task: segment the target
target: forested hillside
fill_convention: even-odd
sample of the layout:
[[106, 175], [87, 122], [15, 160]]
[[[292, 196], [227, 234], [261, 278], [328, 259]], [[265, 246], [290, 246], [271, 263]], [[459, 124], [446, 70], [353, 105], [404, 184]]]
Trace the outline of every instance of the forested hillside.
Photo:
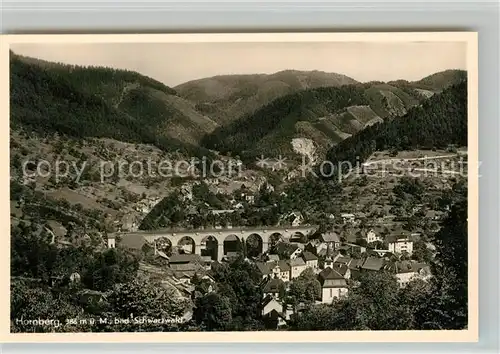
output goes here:
[[34, 131], [42, 135], [56, 133], [78, 138], [91, 137], [106, 137], [129, 142], [153, 144], [166, 151], [178, 151], [199, 155], [203, 152], [196, 146], [197, 140], [217, 126], [213, 121], [196, 111], [192, 104], [175, 95], [175, 91], [161, 83], [137, 73], [109, 68], [87, 68], [44, 62], [18, 56], [11, 53], [10, 67], [11, 71], [10, 79], [11, 93], [10, 99], [11, 125], [13, 129], [22, 127], [29, 131]]
[[295, 138], [310, 138], [316, 143], [318, 150], [323, 151], [366, 127], [389, 118], [405, 114], [408, 110], [426, 99], [417, 92], [408, 88], [404, 90], [391, 85], [379, 83], [348, 85], [338, 87], [326, 87], [304, 90], [278, 98], [260, 109], [253, 114], [246, 115], [230, 124], [218, 128], [201, 141], [204, 146], [225, 153], [229, 152], [240, 155], [245, 159], [251, 159], [262, 154], [268, 156], [293, 155], [291, 140]]
[[422, 105], [411, 109], [405, 116], [371, 126], [338, 144], [329, 151], [327, 158], [336, 165], [340, 161], [350, 161], [353, 165], [358, 161], [364, 161], [375, 151], [393, 149], [398, 151], [423, 148], [427, 149], [436, 148], [445, 148], [451, 144], [462, 146], [467, 146], [467, 82], [463, 81], [426, 100]]
[[176, 91], [183, 97], [197, 104], [196, 107], [212, 117], [221, 124], [226, 124], [235, 120], [243, 115], [252, 113], [266, 104], [279, 97], [305, 89], [320, 87], [338, 86], [357, 83], [357, 81], [344, 75], [319, 71], [284, 70], [273, 74], [235, 75], [223, 75], [195, 80], [184, 83], [175, 87]]

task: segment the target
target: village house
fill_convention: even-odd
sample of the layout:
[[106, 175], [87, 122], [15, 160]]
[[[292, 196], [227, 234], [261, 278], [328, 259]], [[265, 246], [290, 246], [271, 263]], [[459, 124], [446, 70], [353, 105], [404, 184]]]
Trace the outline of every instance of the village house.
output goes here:
[[291, 259], [295, 259], [299, 257], [302, 254], [303, 250], [297, 245], [295, 245], [291, 246], [295, 248], [291, 253], [289, 257]]
[[263, 288], [263, 292], [264, 296], [271, 296], [277, 299], [282, 297], [281, 296], [284, 294], [285, 290], [285, 285], [283, 281], [281, 279], [277, 278], [273, 278], [266, 282], [266, 283]]
[[269, 295], [264, 297], [262, 304], [262, 317], [268, 328], [272, 328], [275, 329], [281, 326], [286, 325], [286, 315], [283, 309], [283, 304], [272, 296]]
[[203, 259], [199, 255], [193, 254], [175, 254], [170, 257], [169, 262], [169, 267], [176, 275], [179, 279], [183, 275], [190, 277], [194, 276], [194, 274], [198, 273], [200, 274], [205, 272], [205, 268]]
[[329, 232], [323, 233], [322, 233], [319, 238], [322, 243], [323, 244], [330, 247], [331, 249], [335, 250], [341, 245], [341, 241], [339, 236], [336, 232], [332, 231]]
[[351, 261], [351, 258], [347, 256], [343, 256], [339, 254], [339, 255], [336, 260], [333, 261], [336, 263], [348, 265]]
[[331, 267], [332, 269], [336, 271], [340, 274], [346, 279], [350, 279], [351, 275], [351, 271], [348, 265], [339, 263], [333, 263]]
[[360, 273], [362, 265], [363, 265], [364, 261], [363, 259], [352, 259], [347, 266], [348, 266], [349, 270], [349, 279], [357, 279]]
[[[302, 247], [295, 243], [283, 242], [279, 242], [276, 246], [276, 252], [281, 255], [285, 258], [292, 259], [294, 259], [300, 256], [303, 251]], [[305, 245], [301, 245], [304, 247], [305, 249]]]
[[368, 257], [366, 259], [361, 267], [362, 270], [367, 271], [379, 271], [384, 268], [385, 264], [386, 263], [384, 259], [376, 257]]
[[258, 270], [261, 275], [263, 280], [270, 278], [272, 274], [272, 270], [269, 264], [267, 263], [261, 262], [257, 262], [255, 263]]
[[322, 289], [321, 302], [329, 304], [336, 298], [347, 295], [348, 291], [348, 288], [346, 280], [341, 274], [332, 268], [328, 267], [323, 270], [319, 273], [319, 279]]
[[294, 258], [289, 261], [290, 268], [290, 279], [294, 279], [298, 277], [307, 267], [305, 261], [301, 258]]
[[335, 251], [333, 250], [329, 247], [325, 248], [323, 248], [318, 251], [317, 253], [319, 257], [325, 257], [325, 259], [329, 259], [333, 261], [332, 262], [336, 260], [337, 258], [341, 257], [341, 255], [339, 251]]
[[393, 240], [388, 243], [388, 250], [393, 253], [402, 254], [400, 253], [406, 252], [410, 255], [412, 254], [413, 250], [413, 241], [412, 241], [408, 238], [398, 238], [394, 240]]
[[288, 260], [280, 260], [276, 262], [266, 262], [268, 263], [260, 262], [255, 263], [261, 275], [263, 280], [271, 279], [276, 278], [286, 282], [290, 281], [291, 277], [291, 269], [290, 264]]
[[295, 211], [287, 215], [284, 219], [284, 224], [290, 225], [294, 227], [299, 226], [304, 222], [304, 218], [302, 214], [302, 213]]
[[417, 279], [427, 280], [430, 276], [430, 267], [426, 264], [409, 261], [402, 261], [398, 262], [395, 262], [392, 268], [397, 279], [398, 283], [400, 287], [404, 287], [411, 281]]
[[290, 274], [291, 268], [289, 262], [286, 260], [281, 260], [279, 261], [278, 261], [277, 265], [279, 272], [277, 273], [277, 277], [285, 282], [288, 282], [290, 279]]
[[370, 229], [366, 234], [366, 239], [367, 243], [370, 243], [378, 241], [383, 242], [383, 240], [379, 233], [377, 234], [374, 229]]
[[310, 267], [311, 268], [315, 271], [318, 269], [318, 257], [312, 253], [308, 251], [304, 251], [302, 254], [302, 258], [305, 262], [306, 263], [306, 267]]
[[357, 245], [359, 244], [349, 243], [344, 243], [342, 247], [343, 247], [348, 250], [352, 251], [356, 251], [360, 253], [365, 253], [367, 250], [367, 248], [363, 246]]

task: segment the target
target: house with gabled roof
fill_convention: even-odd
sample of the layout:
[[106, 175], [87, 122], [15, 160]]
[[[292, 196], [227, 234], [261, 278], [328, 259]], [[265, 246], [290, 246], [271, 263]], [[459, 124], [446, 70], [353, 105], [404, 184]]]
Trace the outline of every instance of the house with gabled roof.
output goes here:
[[374, 242], [378, 241], [383, 242], [383, 239], [380, 233], [377, 233], [373, 227], [366, 232], [366, 240], [368, 244]]
[[277, 278], [273, 278], [269, 280], [268, 280], [264, 286], [262, 291], [263, 291], [264, 296], [268, 296], [268, 295], [272, 296], [277, 299], [281, 297], [285, 290], [285, 284], [281, 279]]
[[385, 261], [383, 258], [373, 257], [367, 257], [362, 266], [361, 267], [362, 270], [367, 271], [380, 271], [385, 265]]
[[298, 257], [302, 252], [303, 251], [299, 244], [286, 242], [280, 242], [276, 244], [276, 249], [278, 253], [282, 255], [286, 258], [293, 259]]
[[429, 279], [431, 275], [430, 271], [430, 267], [424, 263], [420, 263], [412, 261], [398, 261], [391, 265], [390, 271], [394, 273], [398, 281], [399, 287], [404, 287], [411, 281], [416, 279], [420, 279], [425, 280]]
[[319, 273], [318, 277], [322, 288], [321, 301], [328, 304], [332, 303], [333, 299], [342, 297], [347, 295], [348, 291], [347, 281], [339, 272], [329, 267], [327, 267]]
[[288, 282], [290, 279], [290, 274], [291, 268], [288, 260], [281, 260], [277, 262], [278, 270], [279, 268], [279, 273], [277, 274], [278, 278], [279, 278], [285, 282]]
[[282, 326], [286, 325], [286, 313], [283, 303], [278, 300], [272, 296], [268, 295], [263, 298], [262, 305], [262, 318], [265, 324], [267, 329], [276, 329]]
[[333, 263], [331, 267], [332, 269], [336, 271], [340, 274], [346, 279], [350, 279], [351, 275], [351, 271], [348, 265], [340, 263]]
[[272, 268], [271, 270], [270, 264], [263, 262], [255, 262], [255, 264], [263, 280], [266, 279], [270, 277], [272, 273]]
[[308, 251], [304, 251], [302, 254], [302, 258], [305, 262], [306, 263], [306, 267], [309, 267], [313, 269], [313, 270], [317, 270], [318, 268], [318, 257], [312, 253]]
[[399, 254], [407, 252], [410, 256], [411, 255], [413, 251], [413, 241], [406, 237], [394, 237], [389, 240], [388, 245], [388, 250], [393, 253]]
[[291, 259], [289, 262], [290, 268], [290, 279], [294, 279], [298, 277], [307, 267], [306, 263], [302, 258], [298, 257], [298, 258]]
[[326, 244], [328, 245], [335, 250], [336, 249], [340, 246], [341, 242], [339, 234], [334, 231], [330, 231], [328, 232], [322, 233], [319, 238], [321, 242]]

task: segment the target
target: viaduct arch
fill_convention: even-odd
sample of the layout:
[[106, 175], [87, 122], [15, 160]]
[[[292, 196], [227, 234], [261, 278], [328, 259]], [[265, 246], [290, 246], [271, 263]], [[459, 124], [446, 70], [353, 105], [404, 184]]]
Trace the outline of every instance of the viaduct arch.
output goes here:
[[306, 226], [288, 227], [267, 227], [245, 228], [205, 229], [192, 230], [174, 229], [165, 229], [148, 231], [122, 232], [115, 233], [110, 235], [112, 237], [120, 237], [120, 242], [134, 248], [142, 247], [146, 243], [153, 243], [155, 240], [164, 238], [170, 241], [172, 247], [180, 245], [181, 241], [192, 239], [194, 244], [192, 248], [195, 254], [201, 255], [202, 250], [206, 249], [209, 244], [213, 247], [217, 247], [216, 257], [213, 257], [219, 261], [224, 257], [225, 253], [224, 245], [225, 241], [231, 240], [234, 236], [242, 242], [246, 243], [249, 238], [261, 238], [258, 241], [261, 246], [261, 252], [266, 252], [272, 243], [279, 239], [285, 240], [289, 240], [298, 234], [309, 236], [317, 230], [317, 226], [307, 225]]

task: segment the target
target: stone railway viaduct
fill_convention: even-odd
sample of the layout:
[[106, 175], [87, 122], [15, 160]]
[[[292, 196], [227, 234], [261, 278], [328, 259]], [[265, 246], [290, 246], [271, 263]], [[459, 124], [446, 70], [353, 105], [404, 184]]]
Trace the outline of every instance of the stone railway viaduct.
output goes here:
[[148, 231], [122, 232], [111, 234], [110, 236], [118, 239], [118, 245], [123, 245], [128, 247], [140, 249], [146, 243], [153, 243], [161, 239], [167, 239], [170, 243], [172, 247], [178, 246], [187, 241], [191, 243], [193, 248], [192, 252], [196, 254], [201, 255], [202, 250], [207, 249], [207, 240], [217, 245], [217, 254], [216, 258], [220, 261], [226, 253], [224, 246], [224, 242], [247, 242], [248, 238], [255, 237], [258, 241], [262, 252], [267, 251], [272, 239], [276, 239], [289, 240], [293, 237], [307, 236], [313, 233], [317, 230], [318, 226], [306, 225], [293, 227], [248, 227], [217, 229], [200, 229], [196, 230], [174, 229], [164, 229]]

